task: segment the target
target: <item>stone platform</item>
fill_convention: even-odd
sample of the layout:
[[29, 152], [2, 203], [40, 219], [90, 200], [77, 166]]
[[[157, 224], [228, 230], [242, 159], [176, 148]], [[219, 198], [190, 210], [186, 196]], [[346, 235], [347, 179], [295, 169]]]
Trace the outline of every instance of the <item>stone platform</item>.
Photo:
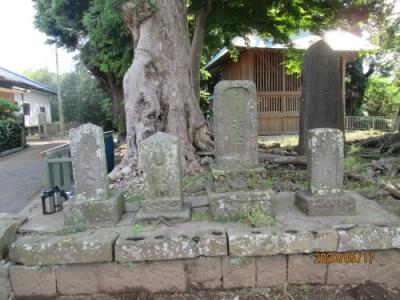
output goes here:
[[193, 289], [221, 289], [274, 286], [286, 283], [301, 284], [356, 284], [367, 280], [383, 283], [390, 287], [400, 286], [400, 218], [384, 209], [374, 201], [365, 199], [356, 193], [352, 193], [357, 207], [356, 216], [309, 217], [295, 206], [294, 193], [284, 192], [276, 196], [277, 204], [275, 208], [276, 225], [263, 228], [255, 228], [239, 223], [195, 222], [182, 223], [169, 226], [159, 224], [135, 227], [121, 223], [111, 228], [92, 229], [79, 232], [56, 232], [44, 234], [19, 236], [10, 248], [9, 280], [17, 297], [53, 297], [63, 295], [111, 294], [133, 292], [143, 289], [150, 292], [183, 292]]
[[335, 193], [321, 196], [312, 194], [307, 191], [301, 190], [295, 193], [295, 204], [305, 213], [309, 216], [329, 216], [352, 215], [356, 215], [356, 210], [355, 199], [351, 194], [344, 192]]

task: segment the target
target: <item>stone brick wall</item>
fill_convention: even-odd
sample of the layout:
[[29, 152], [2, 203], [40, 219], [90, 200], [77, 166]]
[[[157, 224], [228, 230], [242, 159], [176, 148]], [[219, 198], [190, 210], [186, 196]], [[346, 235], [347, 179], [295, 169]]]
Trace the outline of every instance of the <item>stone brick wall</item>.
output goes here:
[[[65, 295], [89, 295], [127, 293], [143, 290], [153, 293], [162, 292], [183, 292], [195, 289], [229, 289], [251, 287], [267, 287], [280, 285], [286, 282], [290, 284], [357, 284], [368, 280], [385, 284], [389, 287], [398, 287], [400, 283], [400, 250], [380, 250], [374, 252], [372, 263], [362, 261], [358, 263], [344, 263], [320, 264], [314, 262], [314, 254], [275, 255], [252, 257], [201, 257], [188, 259], [127, 263], [110, 262], [106, 263], [56, 265], [38, 267], [34, 266], [12, 265], [8, 267], [9, 277], [13, 291], [17, 298], [30, 298], [37, 297], [41, 299]], [[8, 286], [8, 278], [3, 268], [0, 272], [1, 299], [5, 299], [3, 285]]]

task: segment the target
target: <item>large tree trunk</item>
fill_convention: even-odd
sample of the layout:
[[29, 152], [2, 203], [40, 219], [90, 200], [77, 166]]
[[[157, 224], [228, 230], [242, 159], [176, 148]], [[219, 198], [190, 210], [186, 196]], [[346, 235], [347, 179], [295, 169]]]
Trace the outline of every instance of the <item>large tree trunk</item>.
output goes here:
[[210, 148], [212, 144], [206, 123], [193, 90], [188, 28], [187, 21], [185, 0], [156, 0], [156, 8], [141, 0], [130, 0], [123, 5], [124, 16], [132, 33], [134, 42], [134, 61], [125, 76], [123, 84], [124, 88], [127, 132], [127, 152], [121, 165], [135, 166], [137, 162], [137, 148], [140, 142], [157, 131], [162, 131], [170, 133], [179, 137], [181, 142], [181, 150], [182, 166], [184, 173], [190, 173], [198, 170], [200, 166], [195, 153], [195, 146], [202, 150]]
[[207, 0], [206, 4], [197, 11], [195, 15], [196, 19], [195, 28], [192, 40], [190, 54], [191, 58], [192, 70], [192, 83], [194, 90], [195, 95], [198, 100], [200, 100], [200, 82], [201, 78], [200, 76], [201, 58], [202, 50], [206, 33], [208, 15], [210, 14], [212, 7], [212, 0]]

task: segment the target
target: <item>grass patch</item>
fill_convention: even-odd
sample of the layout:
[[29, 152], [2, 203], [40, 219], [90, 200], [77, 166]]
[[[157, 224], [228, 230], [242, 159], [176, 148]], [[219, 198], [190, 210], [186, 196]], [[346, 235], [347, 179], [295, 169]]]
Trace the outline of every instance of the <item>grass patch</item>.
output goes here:
[[267, 178], [265, 182], [266, 187], [274, 190], [275, 191], [295, 191], [299, 189], [303, 189], [307, 188], [307, 182], [305, 170], [301, 170], [299, 169], [293, 170], [277, 165], [269, 165], [265, 168], [267, 168]]
[[134, 233], [138, 233], [142, 232], [143, 228], [143, 225], [138, 223], [134, 224], [133, 224], [132, 228]]
[[359, 191], [357, 192], [372, 190], [377, 188], [377, 186], [371, 183], [364, 181], [349, 180], [345, 180], [344, 183], [344, 189], [346, 190], [350, 190]]
[[281, 136], [261, 137], [258, 138], [258, 142], [259, 144], [263, 144], [267, 146], [271, 146], [275, 144], [279, 144], [282, 148], [290, 149], [291, 150], [297, 147], [298, 141], [298, 136], [296, 135], [290, 135], [285, 136], [283, 135]]
[[206, 191], [207, 182], [209, 181], [210, 177], [210, 176], [209, 172], [200, 172], [202, 173], [197, 173], [190, 176], [186, 176], [182, 178], [182, 184], [184, 192], [190, 194], [198, 194]]
[[199, 212], [193, 211], [191, 215], [191, 221], [196, 222], [204, 221], [208, 221], [212, 220], [211, 216], [209, 212]]
[[[298, 144], [298, 135], [281, 135], [277, 136], [266, 136], [258, 138], [258, 143], [266, 145], [271, 146], [275, 144], [280, 144], [281, 148], [286, 148], [291, 150], [295, 148]], [[381, 136], [385, 133], [381, 131], [371, 130], [360, 130], [356, 131], [349, 131], [345, 132], [345, 137], [346, 141], [352, 141], [366, 139], [373, 136]]]
[[125, 200], [128, 202], [132, 203], [136, 202], [140, 202], [140, 201], [144, 200], [144, 195], [140, 193], [136, 192], [132, 192], [134, 193], [126, 193], [125, 196]]
[[345, 148], [346, 155], [344, 161], [344, 172], [357, 171], [355, 168], [356, 165], [359, 169], [360, 168], [360, 164], [366, 163], [369, 161], [365, 159], [364, 159], [360, 156], [361, 152], [361, 147], [358, 145], [353, 144], [349, 146], [347, 144]]
[[366, 139], [373, 136], [381, 136], [385, 133], [384, 132], [375, 130], [357, 130], [359, 131], [355, 131], [347, 132], [345, 134], [345, 139], [350, 142], [352, 141]]
[[236, 222], [245, 223], [255, 228], [267, 227], [275, 225], [277, 221], [273, 217], [266, 215], [263, 211], [259, 209], [254, 208], [252, 209], [241, 209], [232, 217], [220, 217], [217, 221], [222, 223], [231, 222]]

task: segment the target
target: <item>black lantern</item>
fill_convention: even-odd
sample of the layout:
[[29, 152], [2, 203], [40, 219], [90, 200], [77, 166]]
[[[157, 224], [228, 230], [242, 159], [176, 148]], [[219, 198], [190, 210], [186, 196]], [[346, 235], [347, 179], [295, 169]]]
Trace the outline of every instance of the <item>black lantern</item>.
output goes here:
[[43, 214], [51, 214], [55, 212], [56, 212], [55, 202], [54, 193], [52, 190], [45, 190], [42, 195], [41, 198], [42, 202], [42, 206]]

